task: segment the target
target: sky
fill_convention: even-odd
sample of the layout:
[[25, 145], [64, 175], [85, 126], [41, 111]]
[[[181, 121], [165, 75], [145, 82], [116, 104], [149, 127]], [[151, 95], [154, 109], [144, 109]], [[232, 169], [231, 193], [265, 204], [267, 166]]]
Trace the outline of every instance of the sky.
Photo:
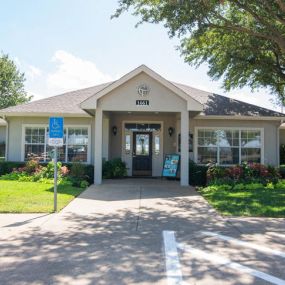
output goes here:
[[222, 81], [212, 81], [207, 74], [207, 64], [203, 65], [197, 69], [186, 64], [177, 49], [179, 38], [170, 39], [163, 25], [145, 24], [135, 27], [139, 19], [127, 12], [117, 19], [110, 19], [118, 6], [117, 0], [18, 0], [0, 0], [1, 7], [0, 14], [1, 23], [0, 28], [0, 51], [9, 54], [26, 77], [26, 89], [28, 93], [33, 95], [35, 100], [69, 91], [96, 85], [105, 82], [116, 80], [143, 63], [167, 79], [173, 81], [185, 84], [207, 91], [231, 97], [236, 99], [279, 111], [281, 109], [271, 102], [273, 98], [266, 89], [261, 89], [253, 94], [249, 88], [237, 89], [226, 93], [221, 87]]

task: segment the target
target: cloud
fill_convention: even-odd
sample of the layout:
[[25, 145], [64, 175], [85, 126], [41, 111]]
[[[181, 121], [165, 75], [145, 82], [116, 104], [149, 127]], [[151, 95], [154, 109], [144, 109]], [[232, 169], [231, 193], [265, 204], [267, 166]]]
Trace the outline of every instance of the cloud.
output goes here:
[[28, 78], [29, 76], [29, 79], [33, 80], [38, 77], [42, 75], [42, 71], [38, 68], [32, 65], [28, 65], [28, 66], [26, 73]]
[[52, 62], [56, 65], [55, 71], [47, 74], [46, 82], [48, 90], [53, 94], [62, 92], [72, 90], [88, 87], [95, 85], [113, 80], [110, 75], [106, 74], [99, 70], [94, 62], [80, 58], [66, 51], [62, 50], [57, 50], [52, 58]]

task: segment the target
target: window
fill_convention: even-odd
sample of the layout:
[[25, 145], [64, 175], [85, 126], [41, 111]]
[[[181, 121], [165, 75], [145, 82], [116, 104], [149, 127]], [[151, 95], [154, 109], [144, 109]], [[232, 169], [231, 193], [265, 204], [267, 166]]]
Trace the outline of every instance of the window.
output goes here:
[[238, 164], [242, 162], [257, 162], [261, 163], [261, 148], [262, 144], [261, 139], [261, 130], [228, 129], [199, 129], [197, 135], [197, 162], [202, 164], [213, 163], [217, 163], [221, 165], [229, 165]]
[[88, 146], [88, 129], [86, 128], [68, 128], [68, 146], [67, 150], [68, 162], [86, 162], [87, 160]]
[[241, 131], [241, 160], [242, 162], [246, 161], [250, 161], [260, 163], [261, 161], [261, 136], [259, 131], [252, 131], [244, 130], [246, 131]]
[[25, 129], [25, 144], [24, 148], [25, 154], [24, 158], [25, 160], [36, 159], [40, 161], [44, 161], [45, 159], [46, 154], [45, 149], [45, 127], [29, 127]]
[[217, 161], [218, 146], [218, 142], [217, 131], [213, 130], [199, 130], [198, 133], [198, 162], [203, 164], [210, 163], [216, 163]]
[[154, 142], [155, 148], [154, 146], [155, 154], [158, 155], [159, 155], [160, 151], [160, 137], [159, 135], [155, 135]]
[[131, 136], [130, 134], [126, 134], [125, 137], [125, 152], [126, 154], [130, 154], [131, 150]]
[[[65, 127], [64, 130], [64, 144], [62, 147], [58, 147], [58, 160], [64, 162], [88, 162], [88, 141], [89, 143], [88, 127]], [[54, 148], [48, 145], [49, 129], [48, 127], [25, 127], [24, 157], [24, 160], [36, 159], [40, 161], [50, 161], [54, 156]]]

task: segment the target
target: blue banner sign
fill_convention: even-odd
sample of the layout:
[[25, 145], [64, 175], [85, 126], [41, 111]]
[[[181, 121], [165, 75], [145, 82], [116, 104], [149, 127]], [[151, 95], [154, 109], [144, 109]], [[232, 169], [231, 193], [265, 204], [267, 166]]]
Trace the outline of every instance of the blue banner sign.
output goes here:
[[165, 177], [177, 177], [178, 170], [179, 166], [180, 159], [180, 155], [176, 154], [169, 154], [165, 156], [165, 158], [163, 168], [162, 176]]
[[62, 117], [52, 117], [50, 118], [49, 119], [49, 145], [54, 146], [61, 146], [63, 145], [64, 125], [64, 121]]

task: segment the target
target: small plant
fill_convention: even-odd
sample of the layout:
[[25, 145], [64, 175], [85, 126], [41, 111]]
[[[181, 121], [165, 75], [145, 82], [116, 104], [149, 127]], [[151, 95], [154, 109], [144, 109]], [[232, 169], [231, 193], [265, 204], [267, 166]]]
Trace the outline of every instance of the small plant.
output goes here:
[[80, 182], [80, 188], [87, 188], [89, 185], [88, 181], [84, 180]]
[[126, 163], [121, 160], [120, 158], [116, 158], [108, 161], [105, 161], [103, 164], [103, 178], [121, 178], [126, 176], [127, 174], [127, 172]]

